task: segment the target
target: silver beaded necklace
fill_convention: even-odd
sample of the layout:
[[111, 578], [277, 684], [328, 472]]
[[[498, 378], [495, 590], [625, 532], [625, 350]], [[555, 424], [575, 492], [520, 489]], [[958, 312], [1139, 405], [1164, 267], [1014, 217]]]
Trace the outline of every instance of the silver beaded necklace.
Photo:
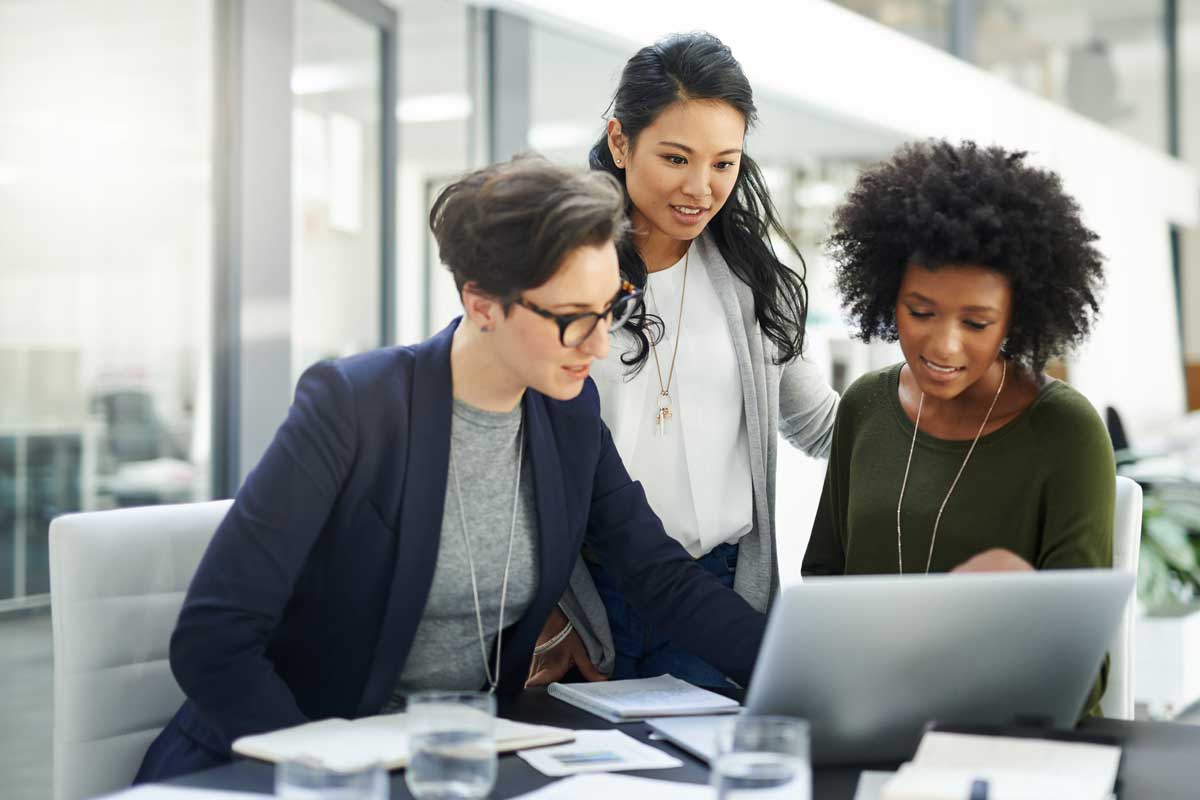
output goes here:
[[[1004, 386], [1006, 377], [1006, 361], [1002, 360], [1002, 375], [999, 387], [958, 471], [938, 511], [933, 528], [925, 570], [925, 574], [929, 573], [939, 524], [944, 510], [988, 422]], [[897, 507], [896, 516], [898, 561], [898, 572], [903, 575], [901, 511], [921, 417], [925, 395], [922, 391], [918, 407], [911, 444]]]

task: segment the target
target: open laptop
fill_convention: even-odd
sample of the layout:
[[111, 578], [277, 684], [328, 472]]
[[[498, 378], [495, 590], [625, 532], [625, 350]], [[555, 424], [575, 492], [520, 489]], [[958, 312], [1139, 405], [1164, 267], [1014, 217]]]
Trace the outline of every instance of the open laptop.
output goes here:
[[[1134, 575], [1110, 570], [1065, 570], [1028, 573], [992, 573], [814, 578], [785, 589], [775, 601], [746, 701], [748, 713], [791, 715], [809, 720], [814, 765], [893, 763], [912, 757], [927, 721], [1004, 726], [1019, 717], [1039, 718], [1057, 727], [1072, 727], [1079, 716], [1133, 587]], [[657, 719], [650, 725], [659, 734], [700, 758], [711, 759], [718, 718]]]

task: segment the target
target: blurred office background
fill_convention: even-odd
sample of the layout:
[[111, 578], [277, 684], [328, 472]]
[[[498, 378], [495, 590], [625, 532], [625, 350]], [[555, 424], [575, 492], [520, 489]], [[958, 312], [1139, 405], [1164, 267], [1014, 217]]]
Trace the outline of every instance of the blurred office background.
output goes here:
[[[1103, 410], [1114, 409], [1129, 440], [1168, 450], [1200, 403], [1200, 0], [873, 0], [715, 3], [518, 1], [479, 4], [442, 0], [0, 0], [0, 797], [49, 796], [51, 672], [47, 530], [53, 516], [72, 511], [230, 497], [284, 416], [296, 376], [314, 360], [422, 338], [441, 328], [459, 309], [452, 282], [439, 265], [425, 219], [436, 190], [462, 171], [530, 149], [578, 166], [599, 135], [620, 68], [636, 48], [672, 30], [707, 28], [731, 45], [757, 90], [762, 119], [747, 141], [807, 262], [811, 302], [809, 353], [839, 390], [864, 371], [899, 359], [896, 348], [853, 343], [843, 323], [822, 246], [831, 212], [861, 170], [906, 140], [926, 136], [964, 137], [1028, 149], [1036, 162], [1058, 170], [1101, 236], [1110, 274], [1102, 322], [1089, 346], [1057, 369]], [[796, 580], [824, 467], [784, 448], [780, 464], [781, 567], [785, 580]]]

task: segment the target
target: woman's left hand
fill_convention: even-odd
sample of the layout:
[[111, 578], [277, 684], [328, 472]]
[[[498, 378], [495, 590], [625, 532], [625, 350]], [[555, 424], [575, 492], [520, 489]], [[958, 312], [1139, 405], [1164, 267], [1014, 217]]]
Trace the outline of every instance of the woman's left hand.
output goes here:
[[[546, 685], [562, 679], [575, 666], [587, 681], [605, 681], [609, 678], [597, 670], [590, 659], [585, 644], [577, 632], [571, 631], [567, 636], [551, 649], [539, 655], [535, 653], [532, 658], [525, 688]], [[538, 638], [538, 645], [546, 643], [565, 628], [568, 620], [560, 609], [554, 608]]]
[[992, 548], [982, 552], [953, 568], [950, 572], [997, 572], [1020, 571], [1033, 571], [1034, 567], [1022, 558], [1009, 550], [1001, 548]]

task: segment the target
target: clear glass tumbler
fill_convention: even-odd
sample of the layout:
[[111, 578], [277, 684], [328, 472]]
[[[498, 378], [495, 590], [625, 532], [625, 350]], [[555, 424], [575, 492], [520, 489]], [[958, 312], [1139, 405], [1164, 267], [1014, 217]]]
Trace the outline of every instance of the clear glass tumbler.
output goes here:
[[716, 757], [711, 766], [711, 782], [716, 791], [718, 800], [773, 800], [777, 798], [791, 800], [811, 800], [811, 769], [809, 757], [809, 732], [807, 721], [791, 717], [743, 715], [731, 719], [718, 731]]
[[275, 796], [289, 800], [388, 800], [389, 792], [387, 771], [379, 764], [349, 771], [338, 771], [313, 761], [295, 760], [277, 764], [275, 772]]
[[479, 692], [425, 692], [408, 697], [406, 713], [409, 717], [410, 733], [409, 761], [405, 773], [406, 785], [417, 800], [479, 800], [489, 794], [496, 780], [497, 758], [494, 733], [495, 699], [491, 694]]

